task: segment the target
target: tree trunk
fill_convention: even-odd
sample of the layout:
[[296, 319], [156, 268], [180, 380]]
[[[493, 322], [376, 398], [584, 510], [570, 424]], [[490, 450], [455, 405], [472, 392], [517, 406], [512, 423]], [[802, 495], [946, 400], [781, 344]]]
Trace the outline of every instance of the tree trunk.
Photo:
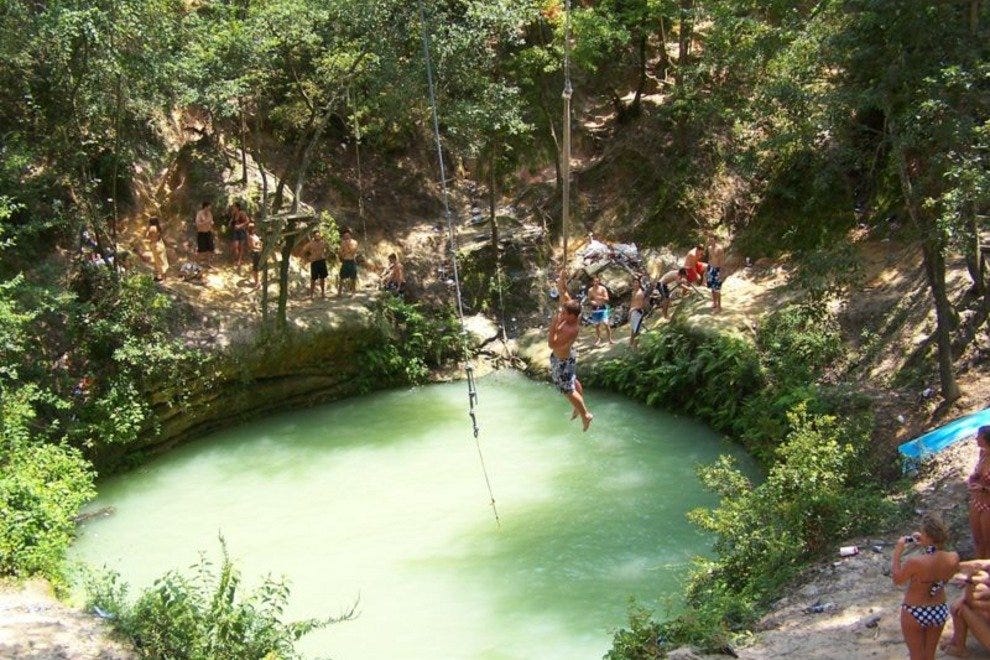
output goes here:
[[659, 20], [659, 35], [660, 39], [659, 60], [657, 70], [658, 78], [665, 82], [667, 81], [670, 64], [670, 59], [667, 48], [666, 20], [662, 15]]
[[971, 291], [976, 297], [984, 297], [986, 294], [986, 285], [983, 278], [980, 255], [980, 234], [979, 227], [975, 205], [971, 210], [968, 229], [970, 234], [965, 251], [965, 258], [968, 271], [973, 284]]
[[641, 109], [641, 101], [643, 93], [645, 90], [648, 78], [647, 73], [647, 38], [645, 33], [640, 33], [638, 41], [639, 79], [635, 95], [630, 107], [630, 115], [634, 117], [639, 116]]
[[676, 79], [679, 86], [683, 81], [683, 72], [690, 54], [690, 48], [693, 30], [693, 22], [691, 14], [693, 8], [694, 0], [680, 0], [678, 39], [678, 65]]
[[242, 185], [246, 186], [248, 182], [247, 157], [246, 130], [246, 124], [244, 116], [243, 106], [242, 103], [239, 111], [240, 129], [240, 151], [242, 172], [241, 183]]
[[287, 310], [289, 270], [291, 261], [292, 251], [295, 245], [295, 240], [296, 219], [287, 220], [285, 231], [285, 236], [281, 252], [281, 261], [279, 265], [279, 286], [276, 319], [277, 328], [282, 332], [287, 328]]
[[546, 119], [549, 133], [554, 146], [553, 153], [555, 171], [556, 191], [558, 197], [561, 193], [563, 176], [561, 158], [561, 145], [555, 127], [554, 120], [549, 111], [541, 102], [540, 108]]
[[926, 277], [933, 295], [936, 314], [936, 329], [937, 359], [943, 399], [948, 402], [958, 399], [961, 393], [954, 373], [951, 340], [951, 331], [956, 325], [954, 312], [948, 296], [945, 280], [945, 264], [943, 247], [937, 237], [932, 234], [935, 230], [934, 223], [927, 219], [915, 200], [914, 188], [903, 151], [895, 146], [898, 169], [903, 198], [910, 217], [920, 235]]

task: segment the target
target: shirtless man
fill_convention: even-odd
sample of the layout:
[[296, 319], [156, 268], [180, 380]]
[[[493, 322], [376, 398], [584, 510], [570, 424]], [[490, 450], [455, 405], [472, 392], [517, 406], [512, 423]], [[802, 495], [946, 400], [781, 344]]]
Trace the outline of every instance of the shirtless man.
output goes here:
[[700, 282], [706, 270], [706, 264], [701, 261], [704, 254], [704, 247], [698, 242], [687, 254], [684, 260], [683, 267], [686, 272], [687, 282], [692, 285], [697, 281]]
[[551, 322], [548, 331], [548, 346], [551, 350], [550, 361], [550, 377], [554, 384], [573, 406], [572, 420], [580, 415], [583, 425], [583, 430], [587, 431], [594, 417], [588, 410], [583, 399], [583, 388], [576, 375], [576, 355], [573, 346], [580, 329], [579, 321], [581, 309], [580, 303], [571, 298], [567, 290], [567, 280], [564, 270], [560, 271], [557, 285], [562, 305]]
[[388, 256], [389, 265], [383, 276], [383, 284], [385, 289], [395, 295], [401, 295], [405, 282], [403, 265], [397, 260], [397, 255], [393, 253]]
[[214, 228], [214, 221], [210, 201], [203, 201], [201, 208], [197, 213], [195, 217], [195, 224], [197, 235], [197, 260], [201, 266], [211, 266], [213, 257], [215, 251]]
[[321, 293], [321, 297], [325, 299], [325, 281], [328, 275], [328, 270], [326, 260], [326, 243], [318, 231], [313, 231], [310, 242], [304, 247], [303, 255], [310, 263], [311, 284], [309, 293], [309, 297], [313, 298], [317, 281], [319, 282]]
[[592, 285], [588, 290], [587, 294], [588, 300], [592, 310], [591, 320], [595, 327], [596, 337], [595, 346], [599, 346], [602, 341], [601, 327], [605, 326], [607, 339], [609, 344], [614, 344], [611, 334], [611, 328], [609, 322], [609, 311], [608, 304], [610, 297], [607, 289], [596, 276], [592, 281]]
[[672, 295], [672, 286], [676, 286], [684, 289], [688, 271], [684, 268], [679, 268], [681, 269], [668, 271], [658, 280], [655, 291], [652, 295], [660, 300], [663, 317], [667, 319], [670, 302]]
[[630, 304], [629, 320], [630, 326], [630, 348], [636, 349], [638, 345], [638, 337], [642, 328], [642, 324], [645, 314], [646, 296], [640, 278], [636, 276], [632, 283], [632, 296]]
[[711, 291], [712, 299], [712, 310], [717, 313], [721, 311], [721, 288], [722, 284], [721, 271], [724, 264], [724, 248], [716, 242], [714, 235], [709, 235], [707, 243], [708, 257], [709, 261], [706, 276], [706, 286]]
[[338, 292], [338, 297], [342, 294], [346, 280], [349, 292], [353, 294], [356, 289], [357, 272], [358, 272], [356, 259], [358, 250], [358, 244], [356, 240], [352, 238], [350, 228], [344, 228], [341, 234], [341, 243], [338, 255], [341, 261], [341, 266], [339, 271]]

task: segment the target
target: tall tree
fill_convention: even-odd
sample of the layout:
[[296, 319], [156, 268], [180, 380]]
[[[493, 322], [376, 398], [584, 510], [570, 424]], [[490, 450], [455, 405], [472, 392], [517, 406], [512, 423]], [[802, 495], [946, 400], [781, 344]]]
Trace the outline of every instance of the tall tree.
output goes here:
[[[932, 293], [936, 316], [935, 336], [942, 395], [949, 402], [961, 394], [953, 370], [952, 333], [958, 321], [946, 284], [946, 256], [956, 234], [967, 231], [972, 200], [958, 208], [960, 185], [968, 178], [980, 179], [979, 168], [986, 163], [980, 156], [979, 130], [990, 118], [987, 101], [987, 40], [972, 35], [970, 8], [966, 3], [932, 3], [914, 0], [890, 4], [881, 0], [846, 0], [838, 5], [836, 19], [840, 27], [826, 52], [826, 59], [839, 69], [839, 83], [831, 99], [837, 110], [851, 117], [873, 112], [882, 118], [878, 149], [889, 154], [889, 165], [904, 207], [916, 231], [923, 254], [926, 278]], [[972, 172], [972, 177], [960, 176], [960, 168]], [[959, 84], [967, 79], [976, 84]]]

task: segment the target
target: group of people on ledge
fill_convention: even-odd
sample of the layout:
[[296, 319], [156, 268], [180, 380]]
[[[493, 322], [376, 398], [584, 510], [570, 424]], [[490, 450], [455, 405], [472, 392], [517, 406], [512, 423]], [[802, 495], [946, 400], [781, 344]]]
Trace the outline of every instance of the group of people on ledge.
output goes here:
[[[721, 311], [721, 275], [724, 262], [724, 249], [715, 240], [714, 236], [708, 236], [707, 262], [702, 261], [707, 248], [699, 243], [692, 247], [684, 259], [684, 266], [661, 275], [650, 292], [644, 284], [645, 274], [637, 273], [633, 276], [629, 318], [630, 326], [630, 347], [636, 349], [649, 304], [659, 304], [666, 318], [674, 286], [686, 290], [704, 278], [712, 296], [712, 309], [716, 312]], [[587, 431], [594, 417], [588, 409], [583, 396], [583, 388], [577, 376], [577, 357], [574, 345], [580, 333], [582, 303], [570, 295], [568, 288], [569, 279], [566, 269], [561, 269], [554, 287], [560, 300], [560, 305], [548, 328], [547, 343], [551, 351], [549, 369], [551, 381], [572, 406], [572, 419], [582, 419], [583, 430]], [[605, 339], [609, 344], [613, 343], [609, 314], [610, 295], [600, 278], [594, 276], [585, 296], [591, 311], [590, 322], [595, 328], [597, 347]]]
[[[652, 286], [647, 286], [648, 277], [643, 273], [636, 273], [631, 283], [631, 297], [629, 311], [630, 337], [630, 347], [636, 349], [646, 316], [652, 306], [660, 306], [663, 317], [667, 318], [671, 301], [676, 290], [698, 292], [695, 283], [704, 283], [711, 293], [713, 314], [721, 311], [722, 270], [724, 266], [724, 249], [715, 239], [714, 235], [708, 235], [707, 246], [697, 243], [687, 253], [680, 268], [670, 270], [661, 275]], [[604, 341], [613, 344], [610, 314], [610, 293], [599, 277], [594, 276], [585, 294], [590, 311], [589, 323], [594, 326], [596, 337], [595, 346], [601, 345]]]
[[[967, 480], [969, 495], [969, 517], [976, 559], [961, 562], [958, 553], [946, 549], [949, 533], [941, 518], [932, 514], [924, 516], [920, 530], [898, 539], [892, 554], [891, 577], [896, 585], [907, 585], [900, 614], [901, 629], [912, 660], [934, 660], [945, 624], [951, 615], [954, 635], [940, 646], [946, 654], [962, 657], [968, 655], [967, 640], [970, 633], [986, 648], [990, 650], [990, 557], [990, 537], [990, 426], [983, 426], [977, 431], [976, 440], [980, 452], [976, 467]], [[950, 606], [947, 601], [946, 586], [951, 583], [963, 588], [963, 592]], [[905, 560], [904, 554], [914, 549], [918, 551]]]
[[[254, 223], [239, 201], [235, 201], [227, 211], [231, 242], [230, 258], [238, 272], [250, 257], [253, 287], [258, 289], [263, 242]], [[203, 201], [194, 221], [196, 236], [196, 263], [193, 268], [204, 269], [212, 267], [217, 253], [216, 227], [211, 201]], [[319, 230], [313, 230], [300, 255], [310, 266], [309, 298], [313, 298], [318, 286], [322, 297], [326, 297], [326, 280], [329, 274], [327, 263], [327, 244]], [[359, 246], [350, 229], [345, 227], [341, 232], [341, 240], [337, 255], [341, 264], [338, 275], [338, 296], [356, 291]], [[145, 256], [153, 268], [155, 281], [166, 281], [170, 269], [161, 221], [158, 217], [150, 217], [144, 234]], [[388, 266], [381, 275], [382, 288], [396, 295], [401, 295], [405, 286], [405, 270], [394, 253], [388, 257]]]

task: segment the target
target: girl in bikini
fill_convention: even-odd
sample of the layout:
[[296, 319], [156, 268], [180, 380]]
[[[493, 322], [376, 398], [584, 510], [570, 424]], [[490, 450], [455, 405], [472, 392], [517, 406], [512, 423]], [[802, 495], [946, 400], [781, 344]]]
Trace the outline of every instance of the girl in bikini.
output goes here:
[[990, 426], [983, 426], [977, 431], [976, 440], [979, 450], [979, 457], [973, 472], [967, 480], [967, 484], [969, 492], [969, 516], [974, 545], [975, 557], [985, 559], [990, 558]]
[[[945, 584], [957, 571], [959, 564], [958, 553], [942, 550], [948, 535], [944, 522], [936, 515], [928, 514], [923, 518], [921, 530], [909, 536], [900, 538], [893, 550], [891, 576], [896, 585], [908, 584], [902, 606], [900, 618], [902, 632], [912, 660], [934, 660], [939, 638], [949, 614], [944, 588]], [[915, 543], [922, 549], [921, 553], [902, 562], [901, 557], [906, 547]]]

